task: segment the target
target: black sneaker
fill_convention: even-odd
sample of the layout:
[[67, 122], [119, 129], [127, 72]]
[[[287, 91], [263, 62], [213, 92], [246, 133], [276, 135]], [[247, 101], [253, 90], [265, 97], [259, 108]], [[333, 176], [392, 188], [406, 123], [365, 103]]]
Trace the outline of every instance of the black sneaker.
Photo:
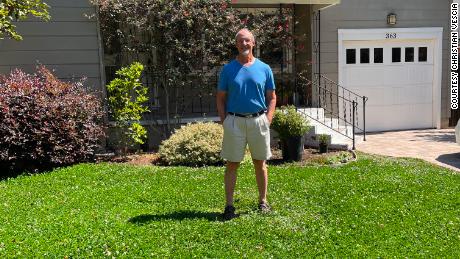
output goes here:
[[235, 214], [235, 207], [231, 205], [227, 205], [229, 206], [226, 206], [223, 214], [223, 219], [227, 221], [228, 220], [230, 220], [237, 217], [237, 214]]
[[259, 203], [258, 208], [261, 213], [267, 213], [271, 212], [271, 207], [266, 203]]

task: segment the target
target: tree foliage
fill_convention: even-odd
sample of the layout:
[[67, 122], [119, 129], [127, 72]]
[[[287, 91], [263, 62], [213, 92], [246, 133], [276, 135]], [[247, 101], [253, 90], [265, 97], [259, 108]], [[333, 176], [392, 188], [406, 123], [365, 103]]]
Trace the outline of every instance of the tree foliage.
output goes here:
[[16, 31], [16, 27], [12, 22], [17, 21], [24, 20], [33, 16], [40, 18], [44, 20], [49, 20], [49, 14], [48, 12], [49, 6], [41, 0], [1, 0], [0, 5], [0, 40], [5, 36], [10, 37], [16, 40], [22, 40], [22, 36]]
[[141, 74], [144, 68], [142, 64], [136, 62], [127, 67], [125, 67], [116, 72], [118, 77], [110, 82], [107, 86], [107, 90], [110, 98], [108, 99], [111, 113], [115, 121], [117, 127], [122, 131], [122, 135], [120, 139], [122, 145], [125, 149], [131, 142], [139, 144], [143, 144], [147, 133], [145, 128], [140, 123], [143, 113], [148, 111], [148, 108], [143, 105], [148, 99], [147, 95], [148, 89], [140, 81]]
[[92, 0], [99, 5], [101, 25], [105, 43], [109, 45], [119, 45], [119, 51], [129, 51], [135, 53], [155, 53], [156, 59], [155, 65], [160, 71], [167, 70], [171, 72], [189, 72], [201, 69], [204, 64], [212, 67], [226, 63], [233, 53], [235, 42], [235, 35], [238, 30], [245, 27], [249, 28], [256, 36], [257, 45], [272, 44], [274, 48], [280, 48], [292, 43], [292, 35], [289, 29], [289, 16], [284, 8], [284, 13], [277, 15], [263, 12], [257, 13], [243, 13], [239, 10], [232, 8], [229, 0], [185, 0], [181, 1], [165, 0]]
[[[166, 109], [166, 120], [168, 125], [175, 109], [169, 107], [169, 100], [174, 97], [172, 87], [185, 87], [191, 84], [189, 75], [193, 75], [195, 85], [210, 85], [203, 82], [208, 79], [206, 74], [214, 68], [219, 67], [234, 57], [237, 52], [235, 45], [235, 36], [238, 30], [245, 27], [251, 30], [256, 37], [256, 46], [263, 46], [275, 50], [291, 46], [294, 39], [292, 33], [289, 28], [292, 24], [290, 9], [282, 9], [281, 13], [274, 14], [266, 12], [246, 13], [231, 7], [231, 0], [92, 0], [99, 8], [99, 16], [104, 43], [113, 50], [124, 55], [128, 53], [135, 57], [141, 56], [146, 57], [144, 64], [157, 73], [163, 75], [159, 84], [165, 95], [165, 103], [160, 105]], [[119, 65], [125, 65], [122, 59], [118, 58], [114, 61]], [[197, 79], [203, 83], [196, 83]], [[208, 93], [213, 91], [207, 88]], [[171, 127], [166, 130], [170, 131]]]

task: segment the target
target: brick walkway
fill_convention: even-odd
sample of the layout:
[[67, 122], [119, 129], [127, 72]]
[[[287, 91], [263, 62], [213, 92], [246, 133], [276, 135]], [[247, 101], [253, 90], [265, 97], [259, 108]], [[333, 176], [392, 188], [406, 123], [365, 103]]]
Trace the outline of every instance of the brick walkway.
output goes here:
[[356, 149], [363, 152], [398, 157], [408, 157], [419, 158], [460, 172], [460, 146], [455, 141], [455, 129], [426, 129], [424, 130], [417, 130], [399, 131], [375, 133], [371, 133], [366, 136], [367, 140], [356, 144]]

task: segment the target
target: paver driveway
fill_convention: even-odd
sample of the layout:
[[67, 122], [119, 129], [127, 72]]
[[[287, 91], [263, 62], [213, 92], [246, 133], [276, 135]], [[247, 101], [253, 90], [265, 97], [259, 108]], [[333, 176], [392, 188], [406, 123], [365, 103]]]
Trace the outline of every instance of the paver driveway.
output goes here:
[[460, 172], [460, 145], [456, 144], [455, 139], [455, 129], [424, 129], [422, 130], [416, 130], [398, 131], [374, 133], [367, 134], [367, 140], [356, 144], [356, 149], [368, 153], [391, 156], [398, 157], [409, 157], [420, 158], [425, 160]]

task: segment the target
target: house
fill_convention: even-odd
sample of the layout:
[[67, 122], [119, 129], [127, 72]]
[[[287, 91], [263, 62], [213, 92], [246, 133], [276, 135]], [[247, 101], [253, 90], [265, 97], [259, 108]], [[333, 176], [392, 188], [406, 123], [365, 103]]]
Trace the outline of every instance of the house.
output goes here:
[[[44, 22], [33, 19], [20, 22], [17, 25], [18, 32], [23, 36], [22, 42], [9, 39], [0, 40], [0, 73], [5, 74], [16, 68], [20, 68], [28, 72], [34, 72], [36, 65], [41, 64], [45, 65], [50, 69], [54, 69], [58, 77], [65, 80], [72, 80], [86, 77], [88, 85], [92, 86], [95, 90], [101, 91], [104, 84], [101, 41], [99, 36], [97, 19], [94, 15], [95, 9], [89, 4], [88, 0], [46, 0], [45, 2], [51, 7], [49, 11], [52, 18], [49, 22]], [[92, 19], [86, 16], [93, 15]]]
[[[398, 130], [420, 128], [443, 128], [449, 126], [450, 106], [450, 73], [449, 69], [450, 43], [450, 1], [410, 0], [411, 1], [342, 0], [341, 3], [321, 11], [321, 72], [348, 89], [368, 97], [366, 116], [366, 128], [371, 131]], [[394, 25], [389, 19], [393, 17], [397, 20]]]
[[[233, 0], [234, 7], [247, 10], [292, 8], [296, 22], [295, 33], [304, 33], [308, 35], [302, 43], [308, 51], [297, 55], [286, 49], [282, 56], [293, 58], [294, 66], [283, 66], [276, 72], [287, 74], [307, 68], [315, 82], [309, 89], [289, 94], [291, 101], [299, 105], [316, 107], [322, 109], [322, 119], [328, 115], [337, 119], [322, 124], [350, 124], [353, 117], [359, 130], [378, 131], [431, 128], [444, 128], [455, 125], [458, 118], [457, 112], [450, 109], [450, 6], [452, 0], [304, 0]], [[30, 71], [38, 62], [55, 69], [59, 77], [66, 79], [86, 76], [90, 84], [104, 96], [105, 78], [110, 76], [110, 58], [104, 55], [96, 16], [88, 20], [83, 14], [93, 14], [96, 10], [85, 0], [49, 0], [52, 20], [47, 23], [36, 21], [21, 22], [18, 27], [24, 39], [21, 43], [8, 40], [0, 41], [0, 73], [6, 73], [15, 66]], [[214, 97], [199, 94], [199, 99], [192, 100], [189, 107], [200, 106], [190, 117], [214, 116]], [[191, 99], [190, 94], [175, 103], [182, 104]], [[313, 61], [312, 67], [304, 67], [307, 60]], [[306, 100], [299, 102], [299, 95], [307, 95]], [[145, 121], [162, 118], [153, 116]], [[180, 122], [194, 120], [190, 118]]]

